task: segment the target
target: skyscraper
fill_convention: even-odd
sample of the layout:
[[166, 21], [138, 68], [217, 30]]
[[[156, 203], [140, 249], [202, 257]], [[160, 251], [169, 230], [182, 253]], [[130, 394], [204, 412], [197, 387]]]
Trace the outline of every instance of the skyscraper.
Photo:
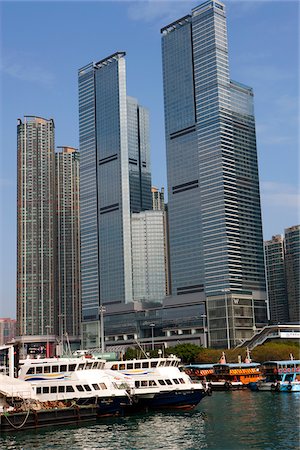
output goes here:
[[58, 147], [58, 151], [55, 155], [56, 167], [57, 212], [57, 252], [56, 277], [59, 335], [62, 336], [67, 333], [69, 337], [78, 338], [80, 336], [81, 314], [81, 294], [80, 271], [80, 227], [79, 194], [79, 153], [76, 149], [69, 147]]
[[195, 8], [190, 14], [162, 28], [162, 42], [168, 186], [168, 201], [172, 295], [195, 294], [205, 292], [207, 303], [208, 322], [211, 344], [220, 346], [227, 342], [229, 347], [250, 335], [257, 323], [266, 321], [266, 304], [264, 259], [254, 116], [253, 109], [253, 92], [251, 88], [230, 80], [229, 73], [226, 16], [224, 3], [210, 0]]
[[151, 210], [132, 214], [132, 246], [133, 300], [145, 300], [155, 302], [162, 301], [166, 295], [165, 251], [164, 211], [160, 210]]
[[151, 176], [150, 153], [149, 126], [149, 114], [147, 110], [139, 104], [135, 98], [127, 97], [127, 112], [128, 134], [129, 178], [130, 200], [130, 211], [135, 213], [138, 212], [151, 209], [152, 202], [151, 195]]
[[43, 118], [32, 116], [25, 116], [23, 122], [19, 118], [17, 129], [18, 163], [17, 222], [17, 335], [24, 336], [54, 334], [57, 329], [57, 319], [55, 299], [55, 289], [54, 268], [56, 255], [55, 182], [54, 135], [54, 123], [52, 119], [48, 120]]
[[285, 229], [285, 255], [286, 275], [286, 279], [288, 298], [289, 318], [291, 322], [299, 322], [300, 318], [300, 225], [296, 225]]
[[268, 290], [268, 294], [270, 310], [270, 319], [272, 323], [284, 323], [288, 322], [288, 308], [286, 284], [285, 269], [284, 240], [281, 235], [276, 235], [264, 243], [266, 263], [266, 271]]
[[81, 224], [82, 319], [85, 323], [83, 333], [98, 334], [99, 305], [130, 303], [133, 299], [132, 288], [131, 227], [131, 212], [138, 212], [151, 207], [151, 179], [150, 172], [148, 112], [133, 98], [127, 97], [126, 88], [125, 53], [118, 52], [96, 63], [91, 63], [79, 70], [79, 123], [80, 145], [80, 185]]

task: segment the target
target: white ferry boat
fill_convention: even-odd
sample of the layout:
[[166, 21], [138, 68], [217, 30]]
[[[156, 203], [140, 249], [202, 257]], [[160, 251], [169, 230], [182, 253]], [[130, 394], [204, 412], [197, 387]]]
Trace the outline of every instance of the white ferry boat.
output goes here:
[[128, 385], [126, 382], [126, 378], [114, 373], [113, 375], [104, 369], [105, 361], [83, 358], [47, 358], [43, 359], [28, 359], [20, 361], [20, 367], [17, 379], [25, 381], [30, 383], [36, 397], [40, 402], [67, 401], [73, 401], [78, 405], [89, 404], [93, 403], [97, 405], [97, 413], [99, 417], [108, 416], [119, 415], [124, 413], [125, 408], [131, 404], [131, 399], [126, 389]]
[[131, 392], [136, 408], [163, 409], [169, 408], [176, 409], [193, 409], [208, 392], [201, 382], [195, 384], [187, 374], [179, 370], [180, 359], [176, 357], [169, 357], [167, 358], [139, 359], [124, 361], [106, 362], [106, 367], [112, 370], [125, 375], [134, 381], [134, 387]]

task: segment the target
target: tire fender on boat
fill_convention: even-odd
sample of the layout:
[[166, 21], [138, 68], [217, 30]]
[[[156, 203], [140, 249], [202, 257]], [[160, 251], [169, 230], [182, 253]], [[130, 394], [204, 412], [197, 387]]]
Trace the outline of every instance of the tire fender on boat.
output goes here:
[[287, 390], [290, 391], [292, 390], [292, 386], [290, 383], [287, 387]]

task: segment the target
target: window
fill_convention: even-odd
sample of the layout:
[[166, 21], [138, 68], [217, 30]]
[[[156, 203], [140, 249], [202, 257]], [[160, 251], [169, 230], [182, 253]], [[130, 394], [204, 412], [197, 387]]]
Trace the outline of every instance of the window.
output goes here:
[[86, 366], [86, 370], [91, 369], [93, 365], [93, 363], [89, 362], [91, 363], [87, 363]]
[[41, 394], [41, 387], [37, 387], [36, 389], [36, 393], [39, 394]]
[[136, 369], [140, 369], [141, 367], [141, 363], [135, 363], [134, 368]]
[[125, 364], [120, 364], [119, 369], [120, 370], [125, 370]]
[[76, 364], [70, 364], [69, 367], [69, 371], [75, 371], [76, 367]]
[[34, 374], [34, 367], [32, 367], [28, 369], [27, 374]]
[[51, 386], [50, 389], [50, 393], [57, 393], [57, 386]]
[[149, 368], [149, 363], [147, 362], [143, 362], [142, 364], [142, 368]]
[[61, 365], [60, 368], [60, 372], [66, 372], [67, 370], [67, 365]]
[[56, 365], [57, 366], [52, 366], [52, 373], [57, 373], [58, 371], [58, 366]]
[[44, 369], [44, 373], [50, 373], [50, 366], [45, 366]]
[[173, 379], [173, 381], [175, 384], [179, 384], [179, 381], [177, 379]]
[[171, 380], [167, 379], [165, 381], [167, 385], [172, 385], [172, 384]]
[[76, 385], [77, 390], [81, 392], [85, 391], [84, 390], [84, 388], [80, 385]]
[[42, 393], [49, 393], [49, 387], [43, 387], [42, 391], [44, 392]]
[[113, 364], [115, 365], [112, 365], [111, 369], [114, 370], [118, 370], [118, 368], [117, 364]]
[[66, 392], [74, 392], [74, 390], [73, 386], [69, 385], [67, 386], [66, 387]]
[[142, 380], [141, 382], [141, 386], [143, 387], [147, 387], [148, 384], [146, 380]]
[[185, 381], [181, 378], [180, 377], [179, 381], [181, 384], [185, 384]]
[[135, 381], [135, 387], [138, 388], [140, 387], [140, 382], [139, 381]]
[[99, 384], [92, 384], [92, 385], [94, 389], [95, 390], [99, 390], [100, 389], [98, 385]]
[[156, 386], [156, 382], [154, 380], [150, 380], [149, 382], [149, 386]]
[[100, 385], [101, 389], [105, 389], [103, 390], [107, 389], [107, 387], [105, 383], [100, 383]]
[[164, 380], [158, 380], [159, 384], [161, 385], [165, 385], [165, 384]]
[[130, 370], [134, 369], [133, 368], [133, 363], [128, 363], [127, 365], [127, 369]]
[[65, 391], [65, 386], [59, 386], [58, 389], [59, 394], [60, 393], [64, 393]]
[[83, 370], [85, 365], [84, 362], [83, 364], [79, 364], [78, 369], [79, 370]]
[[43, 373], [43, 368], [41, 366], [37, 366], [36, 369], [36, 374], [40, 374]]
[[157, 362], [153, 361], [151, 361], [151, 368], [155, 368], [157, 366]]
[[91, 391], [92, 390], [90, 386], [88, 385], [84, 385], [85, 390], [87, 391]]

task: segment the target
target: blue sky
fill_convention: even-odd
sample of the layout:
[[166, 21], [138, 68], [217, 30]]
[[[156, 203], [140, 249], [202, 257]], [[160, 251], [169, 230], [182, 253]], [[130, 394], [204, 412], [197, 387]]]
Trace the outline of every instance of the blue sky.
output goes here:
[[[202, 1], [91, 1], [48, 1], [29, 1], [0, 1], [1, 21], [1, 46], [0, 63], [1, 97], [0, 120], [1, 148], [0, 171], [0, 231], [1, 243], [0, 266], [0, 317], [15, 316], [16, 252], [16, 130], [17, 118], [27, 115], [36, 115], [56, 120], [56, 146], [66, 145], [78, 147], [77, 70], [91, 61], [98, 61], [117, 51], [127, 51], [127, 92], [150, 110], [152, 170], [153, 185], [166, 187], [166, 177], [160, 28], [185, 15]], [[264, 237], [269, 240], [273, 234], [283, 233], [285, 228], [299, 223], [299, 133], [299, 1], [225, 1], [227, 12], [229, 55], [231, 78], [254, 88], [258, 154], [261, 190]]]

